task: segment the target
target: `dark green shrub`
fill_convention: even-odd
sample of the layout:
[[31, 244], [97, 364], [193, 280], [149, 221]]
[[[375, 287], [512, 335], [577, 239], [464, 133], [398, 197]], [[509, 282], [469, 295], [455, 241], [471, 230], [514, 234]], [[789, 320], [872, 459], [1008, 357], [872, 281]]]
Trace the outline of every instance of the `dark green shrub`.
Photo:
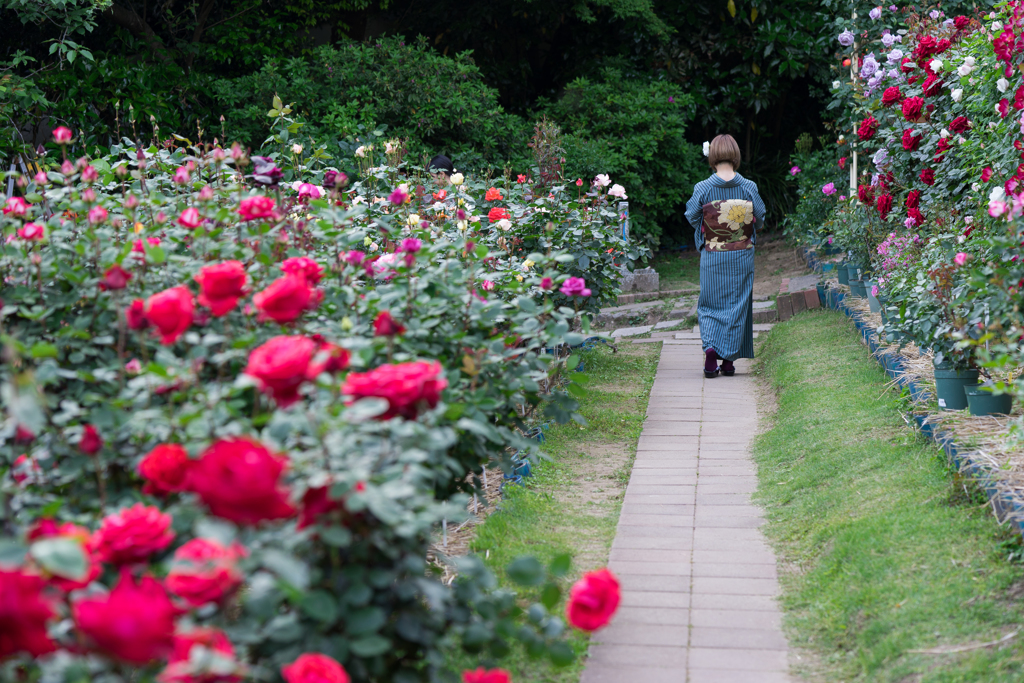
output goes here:
[[560, 98], [546, 107], [548, 115], [558, 122], [565, 133], [566, 177], [592, 179], [598, 173], [606, 173], [625, 187], [630, 199], [634, 234], [656, 244], [665, 236], [678, 240], [688, 232], [681, 211], [693, 185], [705, 176], [700, 148], [684, 139], [685, 128], [692, 118], [692, 98], [671, 83], [627, 76], [617, 69], [604, 69], [600, 83], [581, 78], [571, 83]]

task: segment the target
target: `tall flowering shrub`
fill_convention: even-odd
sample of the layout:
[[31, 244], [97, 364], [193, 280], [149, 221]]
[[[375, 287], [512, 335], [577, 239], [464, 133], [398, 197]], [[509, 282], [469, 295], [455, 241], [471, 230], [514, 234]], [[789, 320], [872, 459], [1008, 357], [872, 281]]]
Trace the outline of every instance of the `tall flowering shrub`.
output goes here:
[[[443, 675], [443, 646], [501, 655], [514, 639], [561, 664], [573, 659], [556, 615], [568, 562], [516, 575], [527, 585], [545, 585], [543, 603], [531, 608], [512, 593], [497, 591], [480, 560], [466, 557], [452, 586], [440, 584], [425, 562], [432, 531], [442, 518], [459, 519], [481, 466], [510, 466], [508, 452], [533, 444], [522, 437], [531, 419], [578, 420], [570, 394], [546, 390], [568, 374], [565, 355], [548, 353], [582, 342], [580, 312], [613, 290], [609, 249], [620, 245], [614, 213], [598, 188], [585, 196], [509, 185], [489, 195], [463, 178], [446, 189], [430, 187], [386, 156], [350, 180], [296, 142], [277, 150], [283, 127], [261, 158], [211, 144], [116, 145], [106, 158], [63, 158], [72, 136], [58, 129], [52, 166], [34, 177], [17, 179], [22, 194], [6, 203], [2, 217], [0, 317], [6, 361], [0, 369], [5, 540], [0, 551], [0, 641], [3, 679], [181, 681], [287, 680], [424, 681]], [[601, 605], [617, 604], [617, 588], [602, 593]], [[494, 221], [482, 217], [496, 207], [509, 214]]]

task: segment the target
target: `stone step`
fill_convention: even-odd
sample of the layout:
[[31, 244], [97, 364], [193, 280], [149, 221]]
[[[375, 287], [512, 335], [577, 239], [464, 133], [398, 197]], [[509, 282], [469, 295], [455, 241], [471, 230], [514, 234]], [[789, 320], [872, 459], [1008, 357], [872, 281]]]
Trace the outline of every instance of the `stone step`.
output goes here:
[[647, 325], [643, 326], [623, 328], [614, 330], [611, 335], [613, 338], [622, 337], [634, 336], [647, 333], [653, 329], [653, 325]]

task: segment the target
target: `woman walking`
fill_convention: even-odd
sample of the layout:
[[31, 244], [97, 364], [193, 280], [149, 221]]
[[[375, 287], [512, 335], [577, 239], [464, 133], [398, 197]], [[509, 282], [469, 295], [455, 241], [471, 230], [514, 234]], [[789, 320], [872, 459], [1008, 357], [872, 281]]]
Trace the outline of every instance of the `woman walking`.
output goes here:
[[686, 217], [695, 230], [695, 243], [700, 253], [700, 292], [698, 302], [698, 320], [705, 357], [704, 372], [706, 378], [735, 375], [734, 359], [754, 357], [752, 294], [754, 274], [754, 245], [756, 241], [756, 228], [763, 225], [765, 209], [755, 184], [736, 172], [740, 165], [740, 149], [731, 135], [719, 135], [710, 144], [706, 143], [704, 152], [714, 173], [707, 179], [696, 184], [686, 208]]

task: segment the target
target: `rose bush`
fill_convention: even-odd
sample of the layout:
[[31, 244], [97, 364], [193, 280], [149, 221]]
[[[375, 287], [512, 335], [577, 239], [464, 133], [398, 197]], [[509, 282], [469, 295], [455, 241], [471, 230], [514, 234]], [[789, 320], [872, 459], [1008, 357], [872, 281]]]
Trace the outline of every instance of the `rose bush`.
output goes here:
[[[9, 203], [2, 220], [0, 319], [5, 357], [0, 376], [6, 538], [0, 548], [3, 679], [146, 681], [241, 680], [452, 680], [442, 653], [457, 646], [486, 658], [504, 655], [517, 640], [532, 654], [566, 664], [574, 654], [562, 638], [565, 623], [556, 615], [569, 568], [566, 557], [545, 568], [525, 560], [508, 571], [522, 585], [545, 587], [537, 605], [500, 590], [479, 558], [463, 558], [455, 583], [443, 585], [425, 561], [431, 538], [441, 519], [460, 519], [483, 466], [511, 467], [512, 451], [537, 452], [524, 434], [538, 421], [577, 419], [570, 348], [583, 342], [588, 310], [615, 294], [614, 261], [638, 253], [619, 239], [618, 217], [599, 185], [582, 194], [567, 188], [463, 179], [437, 200], [425, 189], [430, 177], [393, 158], [370, 159], [361, 178], [324, 185], [323, 157], [276, 149], [287, 122], [258, 159], [210, 144], [118, 144], [107, 157], [56, 160], [40, 177], [18, 178], [19, 201]], [[491, 224], [482, 216], [495, 207], [507, 211], [509, 226]], [[44, 227], [42, 239], [17, 236], [30, 224]]]

